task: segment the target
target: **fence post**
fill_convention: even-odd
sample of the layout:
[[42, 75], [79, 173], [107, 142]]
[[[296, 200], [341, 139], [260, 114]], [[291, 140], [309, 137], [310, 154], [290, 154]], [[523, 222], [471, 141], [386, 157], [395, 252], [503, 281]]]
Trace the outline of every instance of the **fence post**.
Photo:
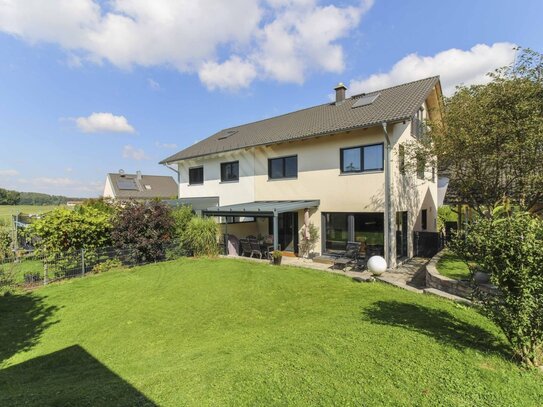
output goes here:
[[48, 269], [48, 265], [46, 260], [43, 264], [44, 264], [44, 269], [43, 284], [46, 285], [47, 285]]
[[82, 272], [82, 276], [86, 275], [85, 274], [85, 263], [84, 254], [85, 252], [83, 247], [81, 250], [81, 262]]

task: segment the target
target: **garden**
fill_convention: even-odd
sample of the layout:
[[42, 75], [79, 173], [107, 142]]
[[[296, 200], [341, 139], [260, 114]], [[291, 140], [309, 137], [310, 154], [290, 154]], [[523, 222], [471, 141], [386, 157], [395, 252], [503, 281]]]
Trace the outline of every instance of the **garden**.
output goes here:
[[418, 295], [380, 283], [361, 284], [343, 276], [312, 270], [240, 260], [203, 258], [184, 258], [128, 269], [119, 269], [44, 287], [29, 293], [0, 297], [0, 405], [20, 406], [63, 405], [173, 406], [186, 405], [426, 405], [485, 406], [540, 405], [543, 374], [522, 368], [511, 359], [508, 342], [498, 328], [475, 310], [433, 297]]

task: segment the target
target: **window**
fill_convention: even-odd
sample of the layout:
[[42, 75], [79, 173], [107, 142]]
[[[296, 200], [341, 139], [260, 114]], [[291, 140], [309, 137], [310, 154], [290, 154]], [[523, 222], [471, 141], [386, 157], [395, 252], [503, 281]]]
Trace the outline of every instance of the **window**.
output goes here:
[[270, 159], [268, 161], [268, 174], [270, 179], [295, 178], [297, 177], [298, 168], [297, 167], [297, 156], [288, 156], [290, 157], [285, 157]]
[[366, 250], [370, 249], [379, 253], [383, 253], [384, 243], [384, 217], [383, 213], [323, 213], [323, 227], [325, 240], [324, 245], [324, 251], [329, 253], [342, 252], [345, 250], [348, 241], [362, 242], [361, 250]]
[[238, 181], [239, 179], [239, 161], [233, 161], [235, 162], [231, 162], [221, 163], [221, 182], [229, 182]]
[[398, 151], [399, 157], [399, 170], [401, 174], [405, 174], [406, 165], [405, 164], [405, 146], [403, 145], [399, 145], [399, 153]]
[[427, 209], [423, 209], [421, 212], [421, 227], [423, 230], [427, 230]]
[[204, 171], [203, 167], [197, 167], [195, 168], [190, 168], [189, 171], [189, 185], [192, 185], [203, 184], [204, 180]]
[[431, 177], [432, 182], [435, 182], [435, 174], [436, 170], [435, 172], [435, 167], [432, 167], [432, 179]]
[[372, 145], [349, 148], [344, 148], [340, 150], [341, 173], [352, 173], [368, 171], [382, 171], [383, 169], [384, 155], [383, 144]]

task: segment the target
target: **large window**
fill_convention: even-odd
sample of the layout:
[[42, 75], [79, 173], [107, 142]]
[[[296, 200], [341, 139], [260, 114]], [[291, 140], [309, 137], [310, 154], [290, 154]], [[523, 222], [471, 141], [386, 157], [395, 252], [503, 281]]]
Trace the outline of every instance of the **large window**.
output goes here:
[[197, 167], [195, 168], [190, 168], [189, 171], [189, 185], [194, 185], [203, 184], [204, 180], [204, 171], [203, 167]]
[[345, 250], [348, 241], [354, 241], [361, 242], [361, 251], [371, 250], [372, 253], [382, 253], [384, 249], [384, 218], [383, 213], [324, 213], [325, 237], [325, 251], [329, 253], [341, 252]]
[[297, 156], [288, 156], [290, 157], [285, 157], [270, 159], [268, 161], [268, 174], [270, 179], [295, 178], [297, 177], [298, 168], [297, 163]]
[[221, 163], [221, 182], [229, 182], [238, 181], [239, 179], [239, 161], [235, 161], [233, 162], [229, 162]]
[[341, 173], [354, 173], [368, 171], [383, 171], [384, 155], [383, 144], [374, 144], [376, 145], [371, 145], [349, 148], [344, 148], [340, 150]]

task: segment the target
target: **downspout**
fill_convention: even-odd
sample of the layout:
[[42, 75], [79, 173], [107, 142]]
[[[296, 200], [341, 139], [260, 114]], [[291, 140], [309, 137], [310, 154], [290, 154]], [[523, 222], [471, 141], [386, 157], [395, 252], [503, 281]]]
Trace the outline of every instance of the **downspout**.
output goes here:
[[386, 143], [384, 162], [385, 188], [385, 217], [385, 226], [386, 230], [385, 237], [385, 258], [388, 268], [391, 268], [393, 258], [392, 247], [392, 239], [394, 238], [392, 235], [392, 223], [394, 220], [392, 212], [391, 195], [391, 170], [390, 159], [392, 147], [390, 138], [387, 129], [387, 125], [386, 121], [381, 123], [384, 132]]
[[180, 171], [174, 168], [175, 167], [170, 167], [169, 163], [164, 163], [163, 165], [167, 168], [171, 170], [177, 174], [178, 193], [178, 199], [179, 197], [179, 187], [181, 179], [180, 175]]

